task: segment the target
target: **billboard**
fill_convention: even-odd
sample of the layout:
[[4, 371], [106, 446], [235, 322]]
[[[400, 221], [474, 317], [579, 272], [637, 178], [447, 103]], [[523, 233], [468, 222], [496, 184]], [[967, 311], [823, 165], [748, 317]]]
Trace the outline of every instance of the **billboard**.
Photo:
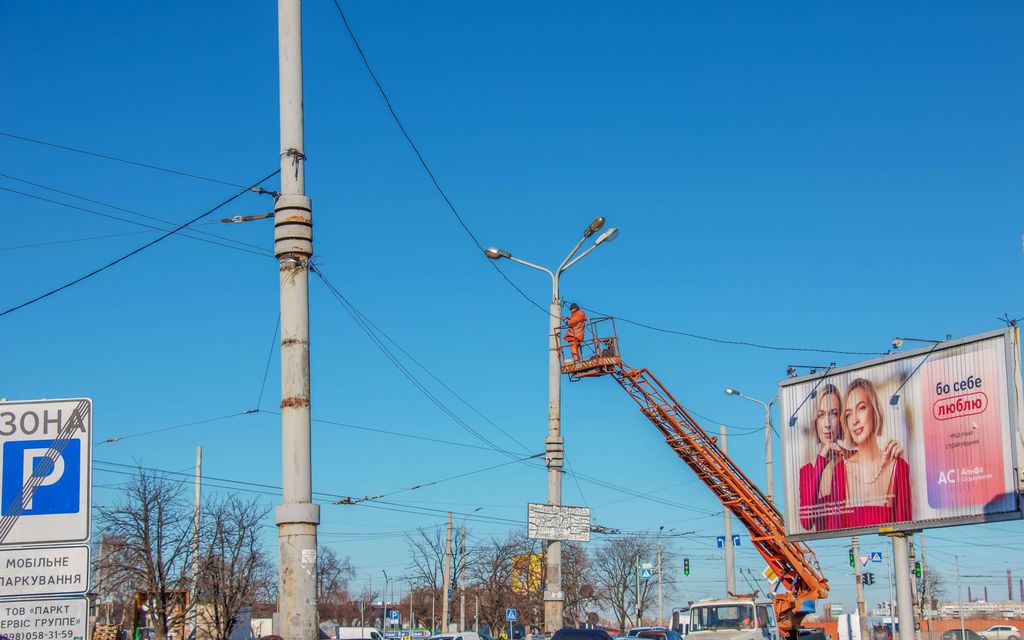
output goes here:
[[787, 379], [779, 383], [784, 463], [786, 534], [792, 540], [848, 536], [861, 533], [885, 533], [1021, 517], [1017, 466], [1020, 435], [1021, 376], [1017, 330], [1009, 328], [884, 357], [812, 375]]
[[513, 594], [522, 595], [536, 593], [541, 587], [543, 572], [543, 555], [534, 553], [513, 556], [512, 561], [513, 566], [511, 587]]

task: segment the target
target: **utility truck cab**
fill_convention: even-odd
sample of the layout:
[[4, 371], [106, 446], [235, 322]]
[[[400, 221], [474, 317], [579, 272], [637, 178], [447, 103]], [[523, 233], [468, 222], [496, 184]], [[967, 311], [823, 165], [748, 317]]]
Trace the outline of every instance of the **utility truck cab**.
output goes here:
[[704, 600], [691, 605], [688, 640], [780, 640], [778, 628], [773, 605], [770, 601], [751, 597], [735, 597], [735, 598]]

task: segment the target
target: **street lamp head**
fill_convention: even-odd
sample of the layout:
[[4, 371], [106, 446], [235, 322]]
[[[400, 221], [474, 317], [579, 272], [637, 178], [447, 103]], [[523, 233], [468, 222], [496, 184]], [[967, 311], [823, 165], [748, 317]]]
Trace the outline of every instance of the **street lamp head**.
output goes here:
[[503, 258], [511, 258], [511, 254], [504, 250], [494, 247], [490, 247], [484, 250], [484, 252], [489, 259], [496, 260]]
[[595, 247], [603, 243], [613, 241], [617, 237], [618, 233], [618, 228], [612, 227], [607, 230], [599, 236], [595, 241]]
[[740, 395], [740, 391], [731, 388], [727, 388], [723, 390], [726, 395], [734, 395], [732, 396]]
[[605, 223], [605, 219], [603, 216], [599, 216], [593, 220], [587, 228], [584, 233], [584, 238], [588, 238], [593, 234], [601, 230]]

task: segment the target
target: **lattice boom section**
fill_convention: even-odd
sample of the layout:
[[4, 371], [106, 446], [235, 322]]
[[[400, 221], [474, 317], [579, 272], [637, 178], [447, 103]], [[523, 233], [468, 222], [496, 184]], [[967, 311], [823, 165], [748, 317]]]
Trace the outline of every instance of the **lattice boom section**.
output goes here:
[[752, 542], [789, 592], [783, 599], [788, 603], [779, 614], [786, 614], [786, 620], [798, 625], [800, 616], [793, 611], [805, 600], [825, 598], [828, 592], [827, 582], [821, 575], [812, 551], [803, 544], [786, 542], [782, 515], [758, 488], [717, 445], [717, 440], [707, 434], [654, 376], [647, 369], [632, 369], [622, 364], [611, 374], [640, 406], [643, 413], [665, 437], [666, 442], [750, 532]]

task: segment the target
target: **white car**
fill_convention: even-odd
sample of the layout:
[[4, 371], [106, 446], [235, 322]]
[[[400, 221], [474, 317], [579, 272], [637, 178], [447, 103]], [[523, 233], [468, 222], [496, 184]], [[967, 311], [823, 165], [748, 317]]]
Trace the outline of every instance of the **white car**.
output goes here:
[[1009, 625], [996, 625], [978, 633], [987, 640], [1020, 640], [1021, 634], [1017, 627]]

